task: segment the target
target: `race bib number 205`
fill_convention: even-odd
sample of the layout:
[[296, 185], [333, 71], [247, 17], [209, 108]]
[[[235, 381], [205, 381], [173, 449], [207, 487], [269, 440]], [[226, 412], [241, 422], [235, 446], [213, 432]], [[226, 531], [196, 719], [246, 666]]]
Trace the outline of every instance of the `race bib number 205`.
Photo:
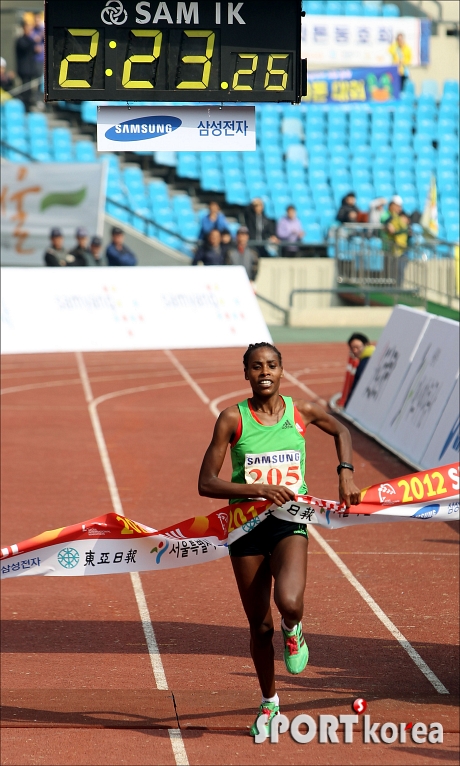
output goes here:
[[297, 451], [284, 450], [280, 451], [257, 454], [246, 453], [245, 458], [245, 480], [247, 484], [259, 483], [266, 484], [287, 486], [294, 492], [298, 494], [303, 482], [303, 478], [301, 474], [301, 454]]

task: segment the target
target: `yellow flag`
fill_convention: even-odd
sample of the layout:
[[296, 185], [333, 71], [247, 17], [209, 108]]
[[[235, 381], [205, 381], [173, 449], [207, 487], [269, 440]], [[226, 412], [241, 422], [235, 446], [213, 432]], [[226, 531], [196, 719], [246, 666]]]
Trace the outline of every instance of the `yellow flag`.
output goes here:
[[431, 180], [426, 200], [424, 209], [421, 220], [421, 224], [427, 233], [434, 237], [438, 237], [439, 229], [438, 220], [437, 197], [437, 190], [435, 178], [433, 174]]

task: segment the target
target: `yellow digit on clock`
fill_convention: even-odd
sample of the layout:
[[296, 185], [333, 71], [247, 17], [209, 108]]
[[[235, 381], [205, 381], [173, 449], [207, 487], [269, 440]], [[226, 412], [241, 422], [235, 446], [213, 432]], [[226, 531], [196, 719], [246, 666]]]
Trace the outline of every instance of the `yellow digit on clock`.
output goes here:
[[61, 62], [58, 81], [59, 85], [64, 88], [90, 88], [91, 84], [85, 79], [77, 80], [67, 79], [69, 63], [87, 63], [96, 57], [99, 43], [99, 32], [94, 29], [80, 29], [72, 28], [67, 31], [74, 37], [90, 37], [90, 44], [89, 53], [84, 54], [78, 53], [68, 54]]

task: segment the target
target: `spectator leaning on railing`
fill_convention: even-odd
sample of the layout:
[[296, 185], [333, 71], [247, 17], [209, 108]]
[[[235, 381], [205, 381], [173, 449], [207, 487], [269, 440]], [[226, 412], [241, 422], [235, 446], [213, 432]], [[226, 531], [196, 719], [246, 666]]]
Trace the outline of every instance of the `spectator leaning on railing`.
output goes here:
[[195, 266], [201, 263], [206, 266], [215, 266], [224, 265], [227, 252], [227, 247], [222, 244], [222, 234], [216, 229], [212, 229], [209, 233], [206, 239], [198, 248], [191, 265]]
[[259, 257], [255, 249], [248, 247], [249, 235], [249, 231], [247, 227], [240, 227], [236, 236], [236, 243], [228, 248], [225, 258], [226, 265], [240, 265], [245, 268], [250, 281], [254, 282], [258, 273]]
[[46, 266], [53, 267], [70, 267], [86, 265], [86, 261], [84, 264], [78, 262], [73, 254], [69, 253], [64, 246], [64, 238], [62, 230], [56, 227], [50, 231], [50, 245], [44, 253], [44, 261]]
[[109, 266], [133, 266], [137, 265], [137, 259], [135, 255], [124, 243], [124, 233], [122, 229], [118, 227], [112, 227], [112, 239], [111, 243], [106, 250], [106, 257]]
[[356, 223], [360, 212], [356, 204], [356, 197], [353, 191], [343, 197], [340, 208], [335, 219], [341, 223]]
[[91, 258], [91, 254], [88, 248], [88, 233], [84, 227], [78, 227], [75, 234], [77, 243], [75, 247], [69, 253], [74, 256], [76, 261], [75, 265], [82, 266], [88, 266], [89, 258]]
[[203, 217], [201, 221], [201, 226], [198, 239], [204, 242], [212, 230], [216, 230], [220, 232], [222, 236], [222, 240], [224, 244], [230, 243], [231, 239], [228, 222], [225, 216], [220, 209], [219, 203], [215, 201], [210, 201], [208, 205], [209, 210], [208, 214]]
[[[304, 237], [304, 232], [300, 221], [297, 216], [296, 209], [293, 205], [289, 205], [286, 210], [286, 215], [280, 218], [277, 225], [277, 233], [278, 239], [282, 242], [297, 243]], [[292, 256], [298, 253], [299, 248], [293, 245], [283, 247], [282, 255], [287, 256]]]
[[403, 282], [405, 269], [408, 259], [406, 253], [408, 247], [409, 237], [411, 233], [409, 217], [403, 212], [403, 201], [400, 196], [396, 195], [391, 198], [388, 210], [383, 213], [381, 220], [384, 227], [382, 233], [382, 241], [384, 250], [398, 258], [398, 268], [397, 285], [401, 286]]

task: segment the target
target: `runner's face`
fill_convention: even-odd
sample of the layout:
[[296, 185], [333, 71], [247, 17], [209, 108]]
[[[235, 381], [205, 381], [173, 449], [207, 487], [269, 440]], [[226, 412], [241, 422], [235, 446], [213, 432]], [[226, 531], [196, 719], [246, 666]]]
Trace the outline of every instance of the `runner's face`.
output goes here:
[[248, 366], [245, 372], [245, 378], [249, 381], [254, 394], [259, 397], [269, 398], [271, 396], [278, 393], [280, 384], [280, 380], [283, 375], [283, 369], [280, 364], [277, 354], [271, 348], [261, 348], [254, 351], [250, 356]]

